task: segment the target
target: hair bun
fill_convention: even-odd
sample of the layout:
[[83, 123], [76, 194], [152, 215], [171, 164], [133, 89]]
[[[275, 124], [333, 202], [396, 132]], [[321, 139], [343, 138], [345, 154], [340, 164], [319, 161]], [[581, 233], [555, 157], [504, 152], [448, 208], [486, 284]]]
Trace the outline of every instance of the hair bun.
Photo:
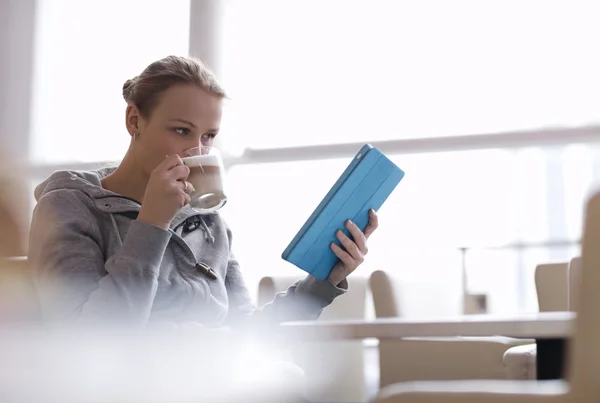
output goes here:
[[126, 102], [130, 102], [134, 91], [135, 85], [136, 82], [138, 77], [137, 76], [133, 78], [126, 81], [123, 85], [122, 92], [123, 90], [123, 96]]

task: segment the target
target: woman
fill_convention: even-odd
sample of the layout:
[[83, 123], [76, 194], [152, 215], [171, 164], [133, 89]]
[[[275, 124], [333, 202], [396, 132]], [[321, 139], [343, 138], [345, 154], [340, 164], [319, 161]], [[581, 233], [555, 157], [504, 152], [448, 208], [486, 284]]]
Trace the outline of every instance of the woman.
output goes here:
[[30, 243], [30, 260], [34, 271], [44, 318], [48, 320], [104, 320], [143, 324], [150, 322], [192, 322], [210, 326], [218, 326], [253, 317], [274, 321], [309, 319], [317, 318], [321, 310], [347, 289], [346, 277], [358, 267], [367, 251], [366, 239], [378, 226], [374, 211], [364, 233], [351, 223], [346, 224], [354, 240], [337, 231], [344, 249], [332, 244], [332, 249], [340, 259], [326, 282], [308, 276], [277, 296], [273, 302], [258, 310], [253, 307], [238, 264], [231, 249], [232, 234], [218, 213], [201, 214], [189, 206], [192, 185], [186, 181], [189, 171], [180, 158], [182, 152], [200, 145], [211, 146], [219, 130], [225, 93], [211, 72], [199, 60], [170, 56], [150, 64], [140, 75], [124, 84], [123, 95], [127, 103], [125, 125], [131, 137], [129, 149], [118, 167], [88, 172], [56, 172], [35, 189], [37, 203], [32, 223]]

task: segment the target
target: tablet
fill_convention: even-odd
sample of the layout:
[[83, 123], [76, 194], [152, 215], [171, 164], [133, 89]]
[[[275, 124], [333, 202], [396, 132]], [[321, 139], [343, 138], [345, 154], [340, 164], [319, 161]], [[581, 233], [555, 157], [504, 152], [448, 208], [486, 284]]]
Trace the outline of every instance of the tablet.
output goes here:
[[350, 235], [344, 224], [347, 219], [351, 219], [363, 232], [369, 222], [369, 209], [378, 210], [400, 182], [405, 173], [377, 149], [368, 143], [360, 149], [339, 178], [289, 244], [282, 254], [282, 258], [320, 280], [326, 280], [338, 259], [330, 248], [331, 242], [341, 245], [334, 233], [339, 229]]

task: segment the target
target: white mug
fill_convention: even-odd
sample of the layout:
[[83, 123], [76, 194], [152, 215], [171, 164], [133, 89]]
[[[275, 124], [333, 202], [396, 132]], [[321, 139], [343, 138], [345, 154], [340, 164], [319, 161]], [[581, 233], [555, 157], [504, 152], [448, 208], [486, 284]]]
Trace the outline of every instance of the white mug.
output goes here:
[[222, 160], [218, 148], [207, 146], [202, 146], [184, 151], [181, 156], [183, 164], [190, 168], [190, 172], [187, 181], [192, 184], [195, 190], [190, 194], [191, 200], [190, 205], [195, 208], [204, 212], [212, 212], [218, 210], [226, 204], [227, 198], [224, 192], [224, 185], [223, 181], [224, 169]]

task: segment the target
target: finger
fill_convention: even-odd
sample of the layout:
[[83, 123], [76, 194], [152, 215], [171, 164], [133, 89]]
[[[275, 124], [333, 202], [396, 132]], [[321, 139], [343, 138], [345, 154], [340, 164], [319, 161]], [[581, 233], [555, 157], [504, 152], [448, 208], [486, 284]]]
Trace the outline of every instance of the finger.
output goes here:
[[366, 238], [364, 234], [356, 224], [350, 220], [347, 220], [345, 225], [348, 230], [352, 236], [354, 242], [362, 254], [366, 254], [368, 251], [367, 245]]
[[191, 202], [191, 198], [189, 194], [185, 193], [183, 190], [180, 190], [180, 209]]
[[369, 222], [364, 232], [365, 237], [367, 240], [371, 234], [378, 228], [378, 217], [376, 213], [373, 209], [369, 209]]
[[[185, 194], [191, 195], [195, 190], [194, 186], [190, 182], [186, 181], [183, 181], [182, 183], [182, 187]], [[187, 183], [187, 188], [186, 186]]]
[[190, 171], [189, 167], [188, 167], [184, 165], [178, 165], [168, 170], [166, 174], [168, 179], [179, 181], [184, 181], [188, 178]]
[[362, 258], [362, 254], [355, 242], [348, 237], [342, 230], [338, 230], [336, 234], [337, 237], [340, 241], [346, 252], [351, 255], [352, 259], [360, 261]]
[[334, 254], [341, 260], [345, 267], [352, 267], [357, 266], [356, 262], [353, 260], [352, 256], [338, 245], [335, 243], [331, 243], [330, 247]]
[[177, 154], [173, 154], [173, 155], [166, 156], [164, 160], [155, 168], [155, 170], [165, 172], [176, 166], [180, 165], [184, 165], [181, 159]]

